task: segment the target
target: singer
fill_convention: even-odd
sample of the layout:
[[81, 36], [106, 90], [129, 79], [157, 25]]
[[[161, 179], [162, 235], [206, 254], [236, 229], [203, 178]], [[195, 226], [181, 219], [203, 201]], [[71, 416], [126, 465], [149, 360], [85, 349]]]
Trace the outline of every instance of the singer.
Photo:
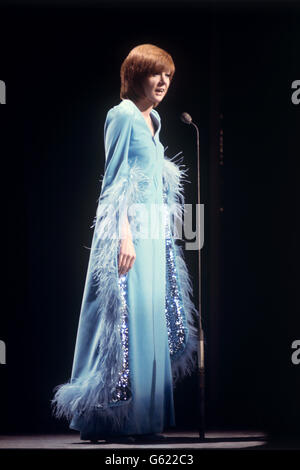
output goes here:
[[[196, 309], [191, 299], [192, 285], [181, 247], [174, 239], [173, 222], [182, 215], [184, 202], [183, 183], [186, 172], [180, 165], [164, 155], [164, 148], [159, 139], [161, 120], [156, 108], [165, 97], [175, 72], [174, 62], [170, 54], [155, 45], [143, 44], [132, 49], [121, 65], [121, 78], [120, 103], [108, 110], [104, 126], [105, 165], [100, 196], [93, 226], [94, 230], [80, 314], [71, 378], [69, 382], [56, 387], [52, 405], [55, 417], [60, 418], [64, 416], [70, 421], [69, 427], [80, 432], [80, 439], [95, 441], [99, 439], [109, 440], [118, 438], [133, 441], [144, 435], [157, 436], [167, 427], [175, 426], [173, 387], [177, 380], [190, 373], [195, 368], [197, 345]], [[153, 203], [164, 209], [165, 225], [159, 237], [154, 229], [161, 211], [156, 211], [149, 224], [148, 214]]]

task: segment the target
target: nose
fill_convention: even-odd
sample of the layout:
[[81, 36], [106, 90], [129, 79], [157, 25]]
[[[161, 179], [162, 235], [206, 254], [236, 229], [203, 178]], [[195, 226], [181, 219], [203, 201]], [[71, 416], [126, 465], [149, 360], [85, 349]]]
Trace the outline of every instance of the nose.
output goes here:
[[162, 72], [160, 75], [160, 83], [162, 83], [166, 85], [167, 85], [167, 78]]

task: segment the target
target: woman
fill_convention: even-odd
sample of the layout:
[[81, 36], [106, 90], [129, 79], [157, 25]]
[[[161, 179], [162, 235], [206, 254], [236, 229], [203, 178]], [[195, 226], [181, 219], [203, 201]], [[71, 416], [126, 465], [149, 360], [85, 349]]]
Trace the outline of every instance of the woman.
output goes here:
[[94, 231], [78, 329], [71, 379], [69, 383], [58, 386], [52, 403], [56, 417], [66, 416], [71, 421], [70, 428], [80, 431], [80, 438], [88, 440], [107, 439], [119, 436], [140, 436], [159, 433], [167, 427], [175, 425], [173, 394], [173, 381], [191, 372], [195, 364], [195, 352], [197, 348], [197, 330], [194, 325], [195, 308], [191, 300], [192, 286], [180, 246], [174, 240], [174, 223], [182, 217], [184, 199], [182, 182], [186, 172], [164, 155], [164, 149], [159, 139], [161, 120], [156, 108], [166, 94], [175, 71], [173, 60], [167, 52], [151, 44], [144, 44], [133, 48], [121, 66], [121, 102], [108, 111], [104, 127], [105, 152], [106, 158], [104, 175], [96, 216], [93, 223]]

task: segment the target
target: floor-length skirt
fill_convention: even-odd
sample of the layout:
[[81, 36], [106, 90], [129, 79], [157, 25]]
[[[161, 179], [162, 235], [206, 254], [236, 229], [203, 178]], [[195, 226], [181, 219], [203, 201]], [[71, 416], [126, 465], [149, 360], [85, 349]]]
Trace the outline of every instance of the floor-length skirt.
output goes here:
[[136, 257], [134, 264], [125, 276], [120, 277], [120, 287], [122, 283], [128, 314], [128, 361], [131, 395], [131, 401], [126, 405], [120, 405], [129, 407], [128, 417], [120, 430], [114, 430], [96, 414], [94, 419], [87, 423], [78, 415], [74, 416], [70, 424], [71, 429], [80, 430], [81, 439], [120, 435], [158, 433], [175, 424], [172, 375], [165, 310], [166, 306], [166, 255], [165, 240], [161, 238], [155, 239], [140, 239], [135, 247]]

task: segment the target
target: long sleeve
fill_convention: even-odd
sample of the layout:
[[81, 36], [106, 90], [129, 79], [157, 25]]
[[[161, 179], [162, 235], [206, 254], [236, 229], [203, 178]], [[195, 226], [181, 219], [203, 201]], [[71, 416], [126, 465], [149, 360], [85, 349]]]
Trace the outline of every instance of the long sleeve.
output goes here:
[[[135, 244], [138, 238], [135, 235], [135, 228], [140, 225], [139, 218], [143, 217], [138, 213], [133, 215], [128, 214], [128, 209], [134, 204], [143, 202], [146, 193], [146, 189], [149, 184], [149, 179], [147, 175], [140, 166], [138, 159], [134, 162], [130, 161], [130, 151], [132, 131], [135, 117], [132, 107], [125, 106], [122, 108], [111, 108], [107, 114], [106, 120], [104, 126], [105, 163], [104, 173], [97, 211], [94, 221], [93, 226], [95, 226], [95, 238], [98, 240], [107, 238], [120, 239], [122, 231], [123, 224], [129, 221], [130, 227], [130, 231]], [[99, 280], [99, 272], [98, 267], [95, 263], [95, 276]]]
[[132, 121], [133, 117], [132, 113], [118, 110], [117, 113], [114, 107], [108, 112], [104, 127], [105, 162], [104, 178], [103, 178], [101, 194], [104, 194], [108, 187], [121, 178], [126, 178], [128, 174], [128, 155], [132, 126]]

